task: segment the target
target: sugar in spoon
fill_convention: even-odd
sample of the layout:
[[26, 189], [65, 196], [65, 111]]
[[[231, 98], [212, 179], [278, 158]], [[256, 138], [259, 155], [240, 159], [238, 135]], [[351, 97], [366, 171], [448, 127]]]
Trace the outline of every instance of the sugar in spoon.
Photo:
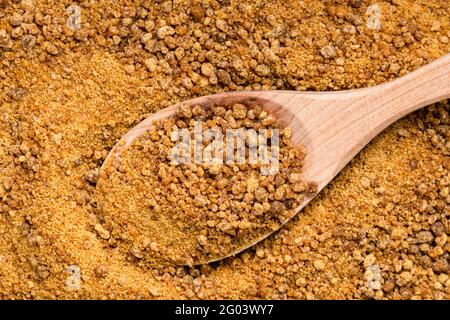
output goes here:
[[[120, 159], [121, 153], [145, 132], [151, 128], [153, 122], [175, 116], [177, 109], [182, 105], [190, 107], [199, 106], [206, 108], [214, 106], [225, 106], [240, 103], [250, 107], [259, 105], [272, 114], [284, 125], [292, 128], [292, 143], [306, 147], [307, 153], [303, 170], [303, 179], [317, 182], [319, 192], [378, 134], [397, 120], [414, 111], [436, 102], [450, 98], [450, 53], [439, 59], [391, 82], [367, 88], [332, 92], [266, 91], [234, 92], [223, 93], [191, 99], [164, 109], [151, 115], [125, 134], [111, 151], [102, 168], [111, 160]], [[256, 244], [277, 230], [266, 233], [258, 239], [217, 259], [206, 261], [196, 261], [195, 264], [214, 262], [236, 254]], [[291, 216], [279, 225], [280, 229], [313, 199], [314, 196], [307, 196], [301, 205], [294, 210]]]

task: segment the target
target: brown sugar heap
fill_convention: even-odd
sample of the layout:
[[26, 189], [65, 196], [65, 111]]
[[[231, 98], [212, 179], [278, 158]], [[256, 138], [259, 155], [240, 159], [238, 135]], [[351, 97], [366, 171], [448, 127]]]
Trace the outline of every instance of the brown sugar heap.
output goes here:
[[[243, 0], [161, 1], [101, 0], [92, 2], [0, 0], [0, 299], [81, 298], [168, 299], [450, 299], [450, 270], [449, 173], [450, 169], [449, 102], [443, 101], [404, 118], [387, 129], [360, 153], [345, 169], [301, 214], [275, 234], [253, 248], [219, 263], [190, 268], [168, 266], [154, 268], [130, 256], [129, 246], [106, 235], [95, 194], [99, 170], [108, 153], [122, 135], [148, 115], [164, 107], [198, 96], [230, 90], [341, 90], [376, 85], [403, 75], [450, 52], [449, 0], [336, 1], [267, 1]], [[76, 10], [67, 10], [73, 4], [80, 6], [80, 28], [67, 23]]]
[[[114, 157], [104, 165], [97, 187], [99, 191], [98, 201], [106, 228], [98, 226], [97, 230], [103, 230], [103, 239], [108, 240], [110, 236], [129, 244], [131, 254], [137, 259], [142, 259], [155, 267], [163, 265], [189, 265], [205, 263], [231, 254], [250, 245], [277, 229], [296, 212], [296, 208], [302, 203], [305, 194], [312, 195], [318, 190], [314, 182], [306, 182], [301, 179], [301, 172], [305, 155], [303, 148], [291, 145], [292, 128], [281, 128], [275, 117], [258, 106], [250, 109], [241, 104], [235, 104], [229, 108], [218, 106], [205, 109], [199, 106], [179, 108], [176, 117], [155, 123], [152, 128], [133, 142], [125, 151], [121, 152], [119, 161]], [[180, 161], [174, 162], [174, 151], [180, 142], [174, 134], [179, 129], [188, 130], [190, 140], [184, 144], [190, 149], [189, 159], [184, 163]], [[271, 172], [268, 161], [263, 163], [264, 158], [256, 159], [250, 164], [249, 154], [251, 149], [269, 145], [272, 140], [276, 141], [265, 150], [271, 153], [275, 147], [277, 160]], [[206, 148], [216, 145], [221, 154], [211, 154], [211, 159], [203, 158], [196, 162], [194, 156], [196, 141], [202, 144], [200, 150], [203, 156]], [[227, 133], [237, 133], [236, 129], [254, 131], [243, 131], [243, 136], [233, 136], [231, 153], [226, 141]], [[206, 139], [206, 134], [214, 132], [222, 136], [221, 141]], [[237, 163], [237, 152], [246, 157]], [[232, 161], [226, 162], [224, 158], [233, 154]], [[195, 125], [201, 125], [200, 132], [196, 132]]]

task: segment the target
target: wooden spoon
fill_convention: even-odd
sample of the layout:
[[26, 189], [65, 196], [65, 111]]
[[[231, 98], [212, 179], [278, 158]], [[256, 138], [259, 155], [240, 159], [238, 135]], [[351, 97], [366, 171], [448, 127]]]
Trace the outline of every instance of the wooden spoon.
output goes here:
[[[419, 69], [391, 82], [363, 89], [331, 92], [265, 91], [223, 93], [196, 98], [171, 106], [151, 115], [124, 135], [112, 150], [104, 163], [120, 160], [120, 154], [137, 138], [151, 127], [154, 121], [174, 116], [179, 105], [194, 106], [199, 105], [206, 108], [217, 105], [232, 105], [238, 102], [248, 106], [260, 105], [279, 119], [283, 125], [289, 126], [293, 129], [292, 143], [306, 146], [307, 152], [303, 174], [304, 180], [317, 181], [319, 192], [338, 174], [361, 149], [383, 130], [400, 118], [418, 109], [436, 102], [450, 98], [450, 53], [443, 57]], [[252, 246], [276, 231], [266, 234], [256, 241], [226, 256], [207, 262], [213, 262], [236, 254]], [[290, 218], [280, 224], [280, 228], [309, 203], [315, 196], [309, 196], [294, 212]]]

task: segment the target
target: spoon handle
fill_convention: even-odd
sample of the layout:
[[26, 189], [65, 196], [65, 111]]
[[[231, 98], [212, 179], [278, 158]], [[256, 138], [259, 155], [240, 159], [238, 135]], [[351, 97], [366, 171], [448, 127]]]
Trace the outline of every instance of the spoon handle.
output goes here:
[[[284, 106], [282, 113], [287, 111], [298, 119], [299, 123], [293, 124], [294, 142], [299, 143], [307, 147], [308, 155], [305, 161], [305, 178], [317, 181], [319, 185], [319, 190], [329, 183], [356, 154], [379, 133], [397, 120], [414, 111], [430, 104], [450, 98], [450, 54], [447, 55], [405, 76], [390, 82], [372, 87], [361, 89], [331, 92], [274, 92], [265, 94], [271, 100]], [[284, 116], [290, 120], [291, 115]]]
[[409, 113], [431, 104], [450, 98], [450, 53], [396, 80], [372, 88], [379, 91], [377, 103], [380, 109], [385, 109], [386, 114], [392, 122], [400, 118]]

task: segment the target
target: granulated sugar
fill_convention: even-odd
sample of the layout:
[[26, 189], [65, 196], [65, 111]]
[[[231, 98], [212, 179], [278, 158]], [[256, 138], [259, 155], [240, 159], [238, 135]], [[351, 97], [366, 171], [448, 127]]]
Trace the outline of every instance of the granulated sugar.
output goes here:
[[170, 105], [193, 97], [231, 90], [339, 90], [375, 85], [403, 75], [449, 52], [449, 2], [444, 0], [418, 1], [270, 1], [101, 1], [78, 3], [66, 1], [25, 1], [0, 0], [0, 297], [4, 299], [71, 298], [182, 299], [252, 298], [277, 299], [361, 298], [392, 299], [450, 299], [449, 186], [450, 172], [449, 103], [445, 101], [415, 113], [389, 127], [358, 155], [330, 185], [299, 215], [271, 237], [235, 257], [213, 264], [196, 267], [150, 266], [130, 257], [130, 251], [114, 239], [104, 226], [95, 193], [99, 170], [109, 151], [125, 132], [153, 112]]

